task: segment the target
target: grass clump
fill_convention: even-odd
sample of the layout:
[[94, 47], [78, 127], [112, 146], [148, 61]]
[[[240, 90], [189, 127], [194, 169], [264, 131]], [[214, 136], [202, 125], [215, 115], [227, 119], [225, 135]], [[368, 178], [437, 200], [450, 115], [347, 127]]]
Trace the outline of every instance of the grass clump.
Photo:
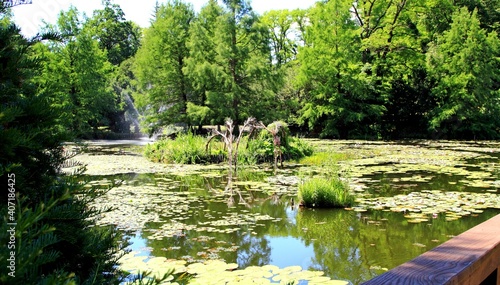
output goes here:
[[348, 183], [335, 176], [331, 178], [316, 177], [308, 180], [299, 186], [299, 198], [305, 207], [325, 208], [348, 207], [352, 206], [355, 200], [354, 195], [349, 190]]

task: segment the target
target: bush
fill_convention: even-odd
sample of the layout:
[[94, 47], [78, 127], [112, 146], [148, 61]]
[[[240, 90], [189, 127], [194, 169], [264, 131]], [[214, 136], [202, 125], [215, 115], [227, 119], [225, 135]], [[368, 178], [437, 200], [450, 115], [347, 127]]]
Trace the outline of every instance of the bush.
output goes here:
[[[241, 150], [239, 152], [239, 162], [252, 164], [254, 163], [273, 162], [274, 160], [274, 148], [272, 135], [268, 132], [264, 131], [260, 131], [256, 138], [250, 139], [246, 138], [244, 145], [240, 146]], [[282, 140], [281, 150], [283, 161], [288, 160], [298, 160], [304, 157], [312, 155], [313, 151], [313, 147], [303, 140], [296, 137], [287, 137], [286, 140]]]
[[353, 206], [352, 205], [355, 199], [354, 195], [350, 193], [348, 184], [337, 177], [331, 178], [313, 178], [305, 182], [299, 186], [299, 198], [306, 207], [328, 208]]

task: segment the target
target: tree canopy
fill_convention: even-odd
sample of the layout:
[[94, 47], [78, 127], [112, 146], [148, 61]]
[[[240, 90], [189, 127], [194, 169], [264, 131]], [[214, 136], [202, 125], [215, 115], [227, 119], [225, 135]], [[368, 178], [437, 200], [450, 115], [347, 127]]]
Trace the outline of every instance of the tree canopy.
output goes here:
[[[162, 63], [170, 54], [148, 59], [142, 58], [136, 70], [177, 70], [176, 75], [161, 72], [144, 77], [144, 94], [156, 94], [141, 102], [151, 107], [148, 125], [159, 128], [175, 122], [182, 122], [188, 125], [223, 124], [226, 117], [233, 118], [237, 126], [246, 117], [252, 116], [267, 122], [283, 118], [291, 125], [303, 125], [307, 135], [335, 138], [426, 138], [438, 137], [457, 138], [498, 138], [499, 123], [496, 115], [500, 108], [498, 101], [498, 25], [496, 20], [499, 1], [457, 1], [439, 0], [399, 1], [377, 0], [357, 2], [342, 0], [319, 1], [311, 8], [304, 10], [268, 11], [261, 16], [252, 11], [251, 5], [245, 1], [225, 1], [219, 2], [211, 0], [203, 7], [182, 30], [182, 36], [177, 38], [185, 49], [182, 70], [174, 68], [174, 64]], [[176, 41], [162, 41], [163, 47], [158, 49], [159, 40], [145, 37], [141, 49], [165, 52], [179, 45]], [[153, 24], [149, 31], [179, 33], [172, 27], [163, 27]], [[182, 86], [189, 86], [184, 95], [169, 95]], [[167, 82], [177, 82], [172, 87], [154, 93]], [[153, 84], [154, 76], [165, 76], [160, 83]], [[168, 114], [166, 106], [183, 106], [169, 109], [176, 114]], [[457, 13], [470, 20], [466, 22], [458, 20]], [[180, 75], [184, 80], [182, 84], [175, 80]], [[171, 20], [179, 16], [171, 14]], [[173, 1], [177, 5], [183, 2]]]
[[53, 94], [52, 107], [64, 110], [66, 116], [60, 123], [72, 129], [95, 133], [102, 129], [123, 132], [130, 132], [131, 116], [142, 119], [142, 132], [153, 134], [172, 124], [187, 126], [223, 125], [227, 117], [233, 119], [237, 128], [249, 116], [267, 123], [284, 119], [294, 131], [298, 126], [304, 135], [334, 138], [373, 138], [378, 139], [427, 138], [495, 139], [499, 137], [499, 50], [498, 23], [500, 4], [497, 0], [450, 1], [446, 0], [393, 1], [385, 0], [356, 1], [340, 0], [319, 1], [308, 9], [268, 11], [261, 16], [253, 11], [250, 2], [241, 0], [209, 1], [197, 12], [186, 2], [175, 0], [152, 7], [151, 26], [141, 31], [136, 24], [127, 20], [119, 5], [104, 0], [102, 9], [95, 10], [90, 18], [84, 18], [74, 9], [61, 13], [57, 24], [45, 29], [60, 33], [61, 40], [41, 43], [36, 49], [43, 62], [44, 72], [35, 78], [39, 86]]

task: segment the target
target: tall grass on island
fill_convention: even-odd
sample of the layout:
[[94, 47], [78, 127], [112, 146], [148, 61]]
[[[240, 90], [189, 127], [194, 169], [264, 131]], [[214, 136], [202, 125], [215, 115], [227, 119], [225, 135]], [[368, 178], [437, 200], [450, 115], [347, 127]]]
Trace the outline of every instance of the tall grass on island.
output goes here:
[[356, 197], [350, 192], [348, 183], [344, 181], [338, 176], [333, 176], [329, 178], [317, 177], [305, 181], [303, 184], [299, 185], [299, 199], [305, 207], [318, 208], [338, 208], [349, 207], [353, 205]]
[[191, 133], [179, 133], [175, 139], [163, 139], [146, 146], [144, 153], [147, 158], [155, 162], [186, 164], [196, 164], [203, 163], [220, 162], [224, 160], [227, 154], [221, 141], [211, 144], [209, 151], [206, 151], [206, 144], [207, 140], [205, 137], [194, 135]]
[[[164, 139], [148, 145], [145, 148], [144, 153], [147, 158], [155, 162], [169, 163], [190, 164], [219, 163], [227, 160], [227, 149], [225, 149], [223, 142], [219, 140], [210, 142], [208, 152], [206, 148], [207, 142], [207, 138], [189, 133], [181, 133], [174, 139]], [[244, 137], [239, 145], [238, 158], [238, 163], [245, 164], [254, 164], [274, 161], [274, 148], [271, 135], [262, 132], [254, 138]], [[301, 139], [294, 137], [288, 137], [285, 144], [281, 146], [284, 160], [297, 160], [313, 154], [313, 148], [308, 143]]]

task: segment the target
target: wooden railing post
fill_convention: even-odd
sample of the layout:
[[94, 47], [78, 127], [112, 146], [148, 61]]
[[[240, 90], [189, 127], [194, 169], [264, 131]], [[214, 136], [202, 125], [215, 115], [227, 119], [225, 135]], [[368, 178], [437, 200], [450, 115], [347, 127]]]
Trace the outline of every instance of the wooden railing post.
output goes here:
[[[488, 279], [485, 283], [500, 284], [500, 215], [498, 215], [451, 239], [437, 247], [395, 268], [364, 283], [365, 285], [386, 284], [465, 284], [478, 285]], [[496, 279], [494, 282], [495, 274], [496, 269]]]
[[500, 284], [500, 263], [497, 268], [497, 285]]

